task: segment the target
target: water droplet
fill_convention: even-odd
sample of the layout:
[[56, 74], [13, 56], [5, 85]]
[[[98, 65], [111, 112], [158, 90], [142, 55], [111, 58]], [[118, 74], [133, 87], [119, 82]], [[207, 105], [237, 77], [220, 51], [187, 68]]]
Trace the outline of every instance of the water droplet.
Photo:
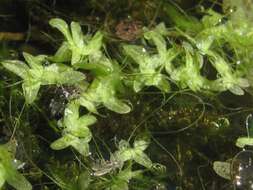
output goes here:
[[242, 61], [238, 60], [236, 62], [237, 65], [241, 64], [241, 62]]

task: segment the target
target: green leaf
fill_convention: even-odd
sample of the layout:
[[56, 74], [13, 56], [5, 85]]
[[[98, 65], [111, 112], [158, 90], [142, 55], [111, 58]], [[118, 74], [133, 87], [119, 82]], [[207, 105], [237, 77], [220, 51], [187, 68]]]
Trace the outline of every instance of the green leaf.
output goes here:
[[15, 156], [16, 155], [12, 155], [12, 152], [8, 151], [6, 144], [4, 145], [0, 145], [0, 188], [2, 187], [5, 181], [7, 181], [7, 183], [17, 190], [31, 190], [32, 188], [31, 184], [29, 183], [23, 175], [19, 173], [13, 164], [13, 160]]
[[80, 24], [76, 22], [71, 22], [71, 29], [73, 40], [73, 41], [78, 48], [83, 49], [84, 45], [83, 35]]
[[138, 149], [139, 150], [144, 151], [146, 148], [147, 150], [147, 148], [149, 145], [151, 143], [145, 140], [139, 139], [140, 140], [135, 140], [134, 143], [134, 148]]
[[90, 137], [86, 138], [79, 138], [73, 135], [69, 134], [65, 134], [59, 139], [58, 139], [51, 144], [50, 147], [55, 150], [61, 150], [66, 148], [70, 146], [74, 147], [78, 152], [84, 156], [88, 156], [89, 154], [89, 144], [88, 144], [91, 138]]
[[136, 151], [134, 157], [134, 161], [139, 164], [147, 168], [151, 168], [153, 164], [149, 157], [144, 153], [140, 151]]
[[95, 104], [91, 101], [87, 100], [86, 98], [81, 96], [79, 99], [80, 104], [83, 106], [89, 111], [93, 113], [94, 113], [98, 114]]
[[244, 148], [246, 145], [249, 146], [253, 146], [253, 138], [245, 137], [241, 137], [239, 138], [238, 138], [236, 142], [236, 146], [240, 148]]
[[71, 51], [67, 42], [63, 42], [59, 49], [57, 51], [54, 56], [50, 57], [49, 56], [49, 60], [52, 60], [50, 61], [58, 63], [67, 62], [71, 60]]
[[16, 60], [5, 60], [7, 61], [2, 61], [2, 64], [5, 68], [14, 73], [23, 79], [24, 79], [28, 76], [27, 75], [29, 68], [24, 62]]
[[41, 55], [37, 56], [34, 56], [28, 53], [24, 52], [23, 51], [23, 55], [26, 61], [30, 67], [38, 72], [42, 72], [40, 71], [43, 70], [42, 62], [45, 60], [46, 56]]
[[224, 178], [228, 180], [231, 180], [231, 164], [227, 162], [215, 161], [213, 164], [213, 168], [217, 175], [219, 175], [219, 176]]
[[92, 38], [88, 43], [83, 49], [82, 51], [82, 55], [89, 55], [97, 53], [101, 48], [103, 43], [103, 35], [99, 30]]
[[72, 49], [72, 53], [71, 64], [74, 65], [80, 62], [81, 62], [83, 56], [82, 55], [79, 51], [79, 50]]
[[62, 32], [62, 33], [65, 37], [67, 39], [68, 43], [73, 44], [73, 41], [70, 33], [69, 28], [67, 24], [64, 20], [58, 18], [54, 18], [55, 19], [51, 19], [49, 22], [49, 24], [53, 27], [58, 29], [58, 30]]
[[144, 152], [144, 151], [147, 147], [149, 143], [147, 141], [139, 139], [134, 142], [134, 147], [132, 148], [127, 141], [123, 140], [122, 139], [119, 143], [119, 150], [117, 151], [113, 154], [113, 158], [119, 162], [123, 163], [129, 160], [133, 160], [137, 163], [147, 168], [151, 168], [153, 165], [152, 161], [149, 158]]
[[8, 175], [7, 180], [6, 178], [8, 184], [15, 188], [17, 190], [32, 190], [32, 187], [30, 183], [26, 180], [26, 178], [15, 170], [13, 169], [12, 171], [9, 167], [10, 170], [8, 170], [7, 175]]
[[234, 86], [228, 89], [229, 91], [236, 95], [244, 95], [244, 93], [243, 89], [238, 86], [234, 85]]
[[75, 140], [71, 142], [71, 144], [81, 155], [85, 156], [89, 156], [90, 154], [89, 150], [89, 146], [88, 141], [89, 143], [90, 139], [82, 138], [78, 139], [76, 138]]
[[72, 68], [62, 64], [52, 64], [44, 68], [44, 70], [42, 80], [44, 85], [53, 84], [75, 84], [85, 79], [85, 75], [83, 73], [76, 71], [75, 72]]
[[140, 46], [134, 45], [124, 45], [123, 48], [126, 55], [131, 57], [137, 64], [144, 64], [142, 63], [146, 61], [145, 60], [149, 59], [149, 57], [146, 53], [146, 50]]
[[75, 140], [73, 139], [77, 138], [72, 135], [68, 134], [67, 134], [62, 137], [53, 142], [50, 146], [51, 148], [55, 150], [59, 150], [64, 149], [71, 145], [71, 142]]
[[90, 138], [91, 140], [91, 134], [89, 128], [87, 126], [94, 124], [97, 121], [95, 116], [90, 115], [86, 115], [81, 117], [71, 126], [68, 126], [67, 131], [68, 131], [72, 134], [78, 137], [86, 138]]
[[33, 81], [32, 79], [30, 80], [25, 80], [23, 84], [22, 85], [23, 90], [25, 98], [27, 104], [29, 104], [33, 103], [37, 96], [38, 92], [40, 88], [41, 83], [36, 81]]
[[108, 109], [121, 114], [125, 114], [130, 112], [131, 110], [131, 108], [126, 104], [122, 101], [114, 97], [109, 98], [107, 97], [103, 99], [103, 103], [106, 108], [108, 108]]

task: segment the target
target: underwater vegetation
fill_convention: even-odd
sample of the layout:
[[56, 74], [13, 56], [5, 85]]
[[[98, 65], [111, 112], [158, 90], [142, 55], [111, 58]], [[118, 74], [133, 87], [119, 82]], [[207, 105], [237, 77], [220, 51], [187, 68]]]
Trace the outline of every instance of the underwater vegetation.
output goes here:
[[[51, 4], [46, 1], [33, 1], [21, 3], [29, 13], [29, 17], [34, 28], [30, 27], [27, 38], [22, 47], [19, 42], [3, 42], [0, 51], [0, 143], [0, 189], [28, 190], [32, 189], [95, 190], [162, 190], [221, 189], [252, 188], [252, 134], [253, 126], [249, 113], [253, 111], [252, 92], [253, 78], [252, 61], [253, 34], [252, 20], [253, 3], [246, 0], [235, 1], [229, 0], [219, 1], [193, 2], [189, 10], [180, 8], [189, 5], [183, 1], [157, 1], [145, 0], [138, 2], [128, 0], [120, 2], [109, 0], [104, 2], [91, 0], [86, 2], [73, 1], [67, 8], [65, 1]], [[47, 12], [40, 15], [33, 15], [36, 5]], [[29, 47], [29, 39], [32, 45], [42, 45], [42, 51]], [[241, 137], [245, 132], [244, 123], [246, 118], [247, 137]], [[92, 15], [77, 14], [85, 10]], [[40, 19], [49, 22], [37, 24]], [[16, 41], [14, 37], [8, 36], [10, 40]], [[75, 13], [70, 12], [74, 6]], [[155, 13], [150, 15], [150, 9]], [[2, 31], [3, 36], [8, 35]]]

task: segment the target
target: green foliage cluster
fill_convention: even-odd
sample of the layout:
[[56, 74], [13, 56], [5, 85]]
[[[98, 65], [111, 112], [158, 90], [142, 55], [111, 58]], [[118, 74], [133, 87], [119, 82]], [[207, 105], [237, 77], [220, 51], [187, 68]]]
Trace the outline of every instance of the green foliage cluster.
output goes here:
[[[137, 93], [146, 88], [151, 86], [155, 87], [164, 93], [169, 93], [173, 82], [180, 89], [188, 88], [195, 92], [204, 93], [218, 93], [228, 90], [237, 95], [244, 95], [244, 89], [250, 86], [250, 73], [248, 69], [251, 61], [247, 60], [250, 48], [253, 44], [253, 33], [250, 26], [238, 26], [234, 24], [234, 19], [223, 21], [225, 16], [212, 10], [205, 11], [202, 19], [198, 22], [190, 17], [186, 19], [183, 15], [177, 17], [180, 13], [174, 10], [173, 16], [176, 26], [172, 29], [167, 28], [163, 22], [152, 29], [145, 28], [141, 44], [122, 44], [122, 52], [127, 58], [127, 64], [123, 68], [123, 64], [107, 55], [104, 50], [103, 34], [100, 30], [93, 35], [83, 35], [80, 24], [71, 21], [70, 28], [64, 20], [57, 18], [51, 20], [50, 25], [60, 31], [64, 37], [64, 41], [54, 56], [42, 55], [34, 56], [23, 52], [24, 61], [14, 60], [5, 60], [1, 62], [4, 67], [22, 78], [22, 90], [27, 104], [31, 104], [35, 101], [41, 86], [46, 85], [62, 85], [73, 86], [79, 89], [80, 93], [77, 97], [70, 99], [65, 109], [64, 116], [58, 123], [63, 136], [51, 144], [51, 149], [60, 150], [71, 146], [85, 157], [90, 156], [89, 143], [93, 137], [89, 127], [96, 123], [99, 112], [99, 108], [103, 107], [120, 114], [125, 114], [131, 111], [130, 102], [123, 99], [127, 93]], [[80, 180], [76, 180], [78, 185], [61, 187], [65, 189], [94, 189], [96, 185], [101, 189], [106, 186], [108, 190], [127, 190], [129, 182], [132, 178], [138, 178], [144, 170], [132, 170], [132, 165], [136, 164], [151, 171], [155, 165], [144, 151], [150, 143], [143, 139], [136, 139], [131, 147], [129, 141], [121, 140], [116, 151], [111, 156], [109, 161], [111, 165], [105, 164], [106, 167], [92, 173], [83, 173], [78, 177], [86, 179], [86, 183], [80, 188]], [[4, 147], [0, 147], [1, 155], [7, 155], [0, 159], [0, 187], [6, 181], [16, 189], [31, 189], [31, 185], [15, 169], [11, 163], [11, 155]], [[204, 73], [206, 67], [211, 67], [216, 71], [213, 73]], [[92, 81], [86, 80], [86, 75], [92, 75]], [[87, 108], [85, 113], [80, 111], [81, 107]], [[164, 7], [169, 11], [171, 7]], [[107, 177], [102, 178], [103, 174]]]

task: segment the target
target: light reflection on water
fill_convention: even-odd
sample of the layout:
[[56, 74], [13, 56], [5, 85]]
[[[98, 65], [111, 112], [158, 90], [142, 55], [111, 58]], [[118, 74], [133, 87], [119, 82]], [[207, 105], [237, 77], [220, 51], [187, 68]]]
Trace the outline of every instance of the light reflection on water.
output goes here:
[[231, 165], [233, 178], [234, 189], [239, 190], [253, 190], [253, 151], [247, 150], [243, 150], [236, 155], [233, 160], [232, 167]]

